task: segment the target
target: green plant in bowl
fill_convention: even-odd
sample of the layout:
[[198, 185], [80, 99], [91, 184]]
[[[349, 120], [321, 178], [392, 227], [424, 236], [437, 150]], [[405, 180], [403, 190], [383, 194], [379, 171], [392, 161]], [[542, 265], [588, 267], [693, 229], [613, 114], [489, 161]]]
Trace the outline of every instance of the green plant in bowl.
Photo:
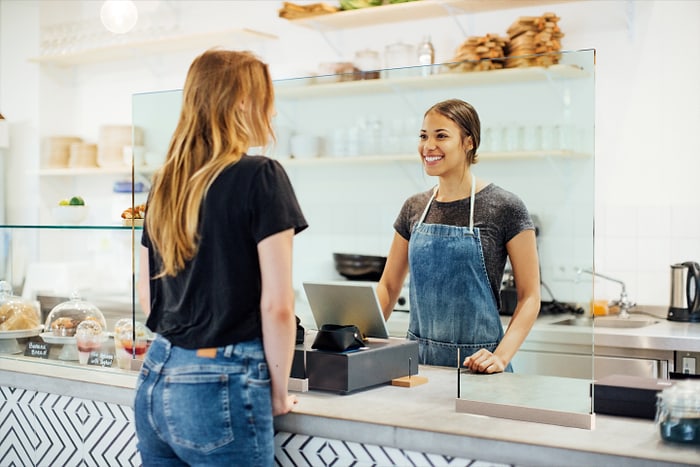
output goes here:
[[74, 196], [70, 198], [60, 200], [57, 206], [52, 209], [52, 214], [54, 219], [57, 224], [65, 225], [70, 224], [79, 224], [87, 218], [88, 209], [83, 198], [79, 196]]

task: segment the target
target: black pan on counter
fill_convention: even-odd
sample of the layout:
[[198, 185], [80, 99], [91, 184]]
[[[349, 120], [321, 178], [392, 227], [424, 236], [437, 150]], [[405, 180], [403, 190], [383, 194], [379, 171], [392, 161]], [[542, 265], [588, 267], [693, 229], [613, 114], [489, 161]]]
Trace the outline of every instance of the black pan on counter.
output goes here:
[[381, 278], [386, 262], [387, 258], [383, 256], [373, 256], [356, 254], [338, 253], [333, 253], [335, 267], [338, 273], [349, 280], [366, 281], [377, 281]]

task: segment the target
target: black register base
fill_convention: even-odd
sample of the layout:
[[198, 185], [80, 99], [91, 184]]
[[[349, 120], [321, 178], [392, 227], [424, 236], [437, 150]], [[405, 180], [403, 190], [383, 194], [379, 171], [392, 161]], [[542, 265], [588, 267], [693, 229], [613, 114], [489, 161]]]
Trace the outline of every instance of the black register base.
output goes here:
[[292, 369], [291, 377], [301, 379], [308, 378], [308, 389], [330, 391], [344, 394], [378, 385], [387, 383], [394, 379], [418, 373], [418, 346], [417, 342], [399, 338], [380, 339], [372, 338], [368, 339], [366, 347], [356, 350], [344, 352], [333, 352], [311, 349], [315, 333], [308, 333], [304, 345], [300, 344], [296, 347]]

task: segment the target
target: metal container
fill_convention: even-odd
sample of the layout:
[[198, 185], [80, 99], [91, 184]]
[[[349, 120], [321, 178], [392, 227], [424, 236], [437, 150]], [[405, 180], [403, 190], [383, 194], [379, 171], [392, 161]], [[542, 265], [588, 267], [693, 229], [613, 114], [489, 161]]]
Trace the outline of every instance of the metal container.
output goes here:
[[333, 253], [336, 271], [348, 279], [362, 281], [377, 281], [381, 278], [386, 262], [387, 258], [382, 256], [372, 256], [355, 254], [339, 253]]
[[673, 321], [696, 322], [700, 322], [700, 264], [693, 262], [685, 262], [671, 265], [671, 292], [669, 309], [667, 318]]

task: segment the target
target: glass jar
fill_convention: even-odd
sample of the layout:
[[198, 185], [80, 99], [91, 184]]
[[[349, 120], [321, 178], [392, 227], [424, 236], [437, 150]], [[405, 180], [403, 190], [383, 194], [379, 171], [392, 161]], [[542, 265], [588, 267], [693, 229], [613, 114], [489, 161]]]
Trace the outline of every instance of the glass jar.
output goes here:
[[106, 329], [106, 322], [103, 313], [93, 304], [82, 299], [79, 293], [74, 291], [70, 296], [70, 299], [55, 306], [48, 315], [45, 324], [44, 332], [51, 332], [54, 336], [61, 337], [70, 337], [74, 336], [79, 324], [86, 320], [93, 320], [97, 322], [103, 330]]
[[354, 66], [360, 70], [356, 74], [358, 79], [378, 79], [380, 76], [380, 72], [378, 71], [381, 67], [381, 62], [379, 52], [368, 49], [358, 50], [355, 54], [354, 61]]
[[387, 69], [385, 72], [387, 78], [406, 76], [407, 72], [406, 68], [415, 66], [417, 63], [416, 51], [413, 45], [401, 42], [395, 42], [397, 43], [388, 44], [385, 48], [385, 64]]
[[657, 407], [656, 422], [659, 426], [661, 438], [667, 442], [700, 445], [700, 380], [693, 380], [689, 379], [679, 381], [672, 386], [657, 394]]

